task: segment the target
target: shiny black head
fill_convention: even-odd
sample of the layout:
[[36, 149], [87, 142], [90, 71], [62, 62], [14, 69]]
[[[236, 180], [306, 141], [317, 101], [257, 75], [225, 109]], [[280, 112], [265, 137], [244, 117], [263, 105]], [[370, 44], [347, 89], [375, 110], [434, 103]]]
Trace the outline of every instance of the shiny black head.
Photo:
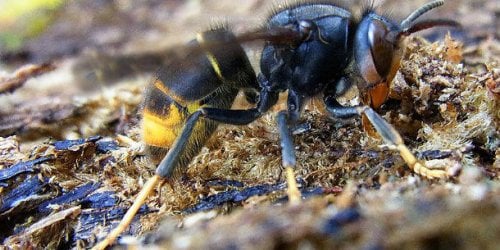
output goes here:
[[448, 20], [427, 20], [419, 22], [415, 22], [416, 19], [430, 10], [440, 6], [444, 3], [442, 0], [436, 0], [425, 5], [415, 11], [410, 15], [400, 24], [393, 21], [372, 11], [369, 11], [365, 13], [357, 28], [354, 41], [354, 53], [357, 69], [364, 81], [358, 82], [358, 87], [363, 95], [364, 103], [376, 108], [378, 107], [386, 100], [389, 90], [389, 85], [392, 81], [399, 67], [402, 50], [402, 40], [407, 36], [412, 33], [425, 29], [440, 25], [450, 25], [454, 26], [458, 24]]

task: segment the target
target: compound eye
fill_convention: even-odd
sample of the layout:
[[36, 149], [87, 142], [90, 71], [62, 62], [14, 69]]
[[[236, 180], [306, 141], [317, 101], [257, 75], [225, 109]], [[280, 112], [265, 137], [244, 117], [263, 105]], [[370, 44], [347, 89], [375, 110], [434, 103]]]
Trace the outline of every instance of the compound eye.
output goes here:
[[387, 98], [389, 93], [390, 85], [399, 67], [400, 57], [400, 51], [398, 48], [399, 39], [397, 35], [398, 31], [396, 27], [390, 28], [391, 24], [381, 19], [369, 16], [361, 22], [358, 28], [355, 38], [355, 57], [359, 71], [364, 80], [358, 83], [358, 88], [363, 95], [364, 103], [376, 108], [383, 104]]
[[368, 31], [368, 36], [370, 47], [371, 56], [374, 64], [375, 69], [380, 79], [378, 80], [386, 80], [391, 70], [394, 57], [395, 43], [394, 39], [389, 36], [389, 31], [386, 25], [379, 20], [374, 19], [370, 24]]

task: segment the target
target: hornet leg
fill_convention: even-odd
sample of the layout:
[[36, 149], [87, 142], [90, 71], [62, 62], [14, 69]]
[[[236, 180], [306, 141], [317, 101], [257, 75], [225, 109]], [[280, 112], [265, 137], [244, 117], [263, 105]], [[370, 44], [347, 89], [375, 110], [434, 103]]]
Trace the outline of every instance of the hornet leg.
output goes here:
[[[290, 203], [295, 204], [299, 202], [301, 198], [301, 194], [297, 186], [294, 174], [294, 170], [296, 163], [292, 134], [291, 133], [287, 123], [288, 117], [286, 111], [282, 111], [277, 114], [277, 119], [280, 136], [282, 151], [282, 161], [286, 172], [286, 176], [288, 187], [287, 191], [288, 193]], [[209, 108], [203, 108], [202, 110], [204, 117], [228, 124], [239, 125], [248, 124], [262, 115], [257, 109], [243, 110], [228, 110]]]
[[142, 206], [149, 195], [161, 180], [168, 179], [172, 175], [187, 144], [195, 126], [200, 117], [210, 119], [224, 123], [240, 125], [249, 123], [257, 119], [273, 105], [275, 104], [278, 98], [278, 92], [270, 92], [263, 90], [260, 95], [261, 99], [255, 108], [247, 110], [228, 110], [213, 108], [202, 108], [190, 115], [185, 124], [181, 133], [177, 138], [171, 148], [158, 166], [155, 174], [145, 185], [138, 195], [120, 223], [113, 231], [109, 233], [105, 239], [92, 248], [98, 250], [104, 249], [115, 241], [118, 236], [129, 226], [138, 210]]
[[445, 170], [435, 169], [430, 169], [416, 159], [416, 158], [407, 147], [398, 132], [376, 112], [368, 106], [345, 107], [341, 105], [331, 96], [327, 96], [324, 100], [328, 110], [332, 116], [339, 118], [352, 118], [350, 117], [365, 115], [386, 143], [392, 146], [392, 148], [398, 150], [401, 156], [407, 164], [415, 173], [431, 179], [434, 178], [444, 178], [449, 175]]
[[[299, 202], [301, 198], [301, 194], [297, 186], [294, 174], [294, 170], [296, 163], [295, 155], [292, 136], [287, 124], [288, 118], [286, 111], [280, 111], [277, 118], [280, 135], [282, 151], [282, 161], [286, 172], [288, 187], [289, 202], [293, 204]], [[256, 108], [247, 110], [227, 110], [211, 108], [202, 108], [203, 116], [209, 119], [215, 120], [223, 123], [237, 125], [243, 125], [252, 122], [263, 114]]]
[[269, 91], [263, 89], [260, 93], [260, 99], [258, 103], [256, 108], [253, 108], [245, 110], [232, 110], [213, 108], [207, 107], [200, 109], [204, 117], [212, 120], [227, 124], [238, 125], [245, 125], [250, 123], [261, 117], [263, 113], [267, 112], [277, 101], [279, 96], [279, 92]]
[[371, 108], [367, 106], [357, 107], [358, 112], [361, 114], [365, 114], [369, 121], [374, 126], [376, 130], [382, 137], [385, 142], [393, 146], [400, 154], [407, 164], [414, 172], [430, 179], [437, 178], [444, 178], [448, 176], [447, 172], [445, 170], [435, 169], [430, 169], [426, 167], [424, 163], [418, 161], [405, 144], [398, 132], [387, 122], [377, 113]]
[[[246, 110], [227, 110], [211, 108], [201, 108], [204, 117], [223, 123], [237, 125], [242, 125], [250, 123], [259, 117], [277, 102], [278, 92], [268, 92], [264, 90], [261, 93], [261, 101], [258, 103], [257, 108]], [[280, 136], [282, 151], [282, 161], [286, 172], [286, 176], [288, 187], [287, 191], [288, 193], [290, 203], [295, 204], [299, 202], [301, 198], [301, 194], [297, 186], [294, 171], [296, 161], [292, 135], [288, 126], [289, 117], [287, 111], [282, 111], [277, 114], [277, 119]], [[293, 94], [289, 98], [289, 102], [293, 102], [293, 105], [288, 105], [296, 108], [288, 112], [294, 114], [293, 117], [298, 117], [299, 110], [302, 102], [301, 98]]]
[[277, 120], [280, 137], [280, 144], [282, 148], [282, 163], [286, 173], [286, 178], [288, 186], [287, 190], [290, 203], [295, 204], [299, 203], [301, 199], [301, 193], [297, 186], [294, 171], [296, 164], [296, 158], [292, 134], [289, 125], [295, 126], [297, 124], [304, 101], [304, 97], [297, 94], [294, 90], [289, 90], [288, 94], [287, 105], [288, 110], [282, 110], [277, 115]]
[[150, 179], [148, 181], [141, 190], [131, 207], [129, 208], [117, 227], [116, 227], [109, 233], [105, 239], [91, 249], [98, 250], [102, 250], [113, 243], [120, 234], [127, 229], [137, 212], [144, 203], [149, 195], [160, 182], [161, 180], [168, 179], [172, 174], [175, 168], [178, 164], [179, 159], [186, 146], [190, 136], [196, 124], [200, 117], [201, 113], [200, 111], [196, 111], [189, 117], [181, 133], [176, 140], [172, 147], [156, 169], [155, 175]]
[[292, 135], [288, 127], [287, 120], [288, 122], [286, 111], [280, 111], [277, 116], [277, 120], [282, 150], [282, 163], [285, 169], [286, 173], [286, 178], [288, 186], [287, 190], [290, 203], [295, 204], [299, 203], [301, 199], [301, 194], [297, 186], [297, 185], [294, 173], [294, 169], [296, 164], [296, 160], [294, 147]]

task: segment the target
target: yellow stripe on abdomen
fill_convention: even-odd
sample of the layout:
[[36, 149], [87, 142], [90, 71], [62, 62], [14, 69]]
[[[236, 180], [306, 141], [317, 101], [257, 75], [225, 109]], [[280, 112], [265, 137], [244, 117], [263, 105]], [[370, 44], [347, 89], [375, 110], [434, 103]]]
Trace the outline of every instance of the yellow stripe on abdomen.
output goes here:
[[164, 82], [159, 79], [156, 79], [154, 83], [154, 87], [161, 92], [175, 101], [183, 105], [187, 103], [186, 102], [182, 97], [177, 95], [170, 90], [165, 84]]
[[199, 109], [199, 104], [195, 103], [188, 105], [187, 112], [179, 110], [179, 106], [172, 103], [163, 111], [164, 115], [161, 115], [151, 110], [146, 107], [143, 112], [142, 127], [142, 135], [144, 142], [148, 145], [165, 148], [170, 148], [181, 131], [189, 114]]
[[[224, 77], [223, 76], [222, 71], [218, 62], [214, 54], [208, 50], [207, 51], [206, 49], [205, 54], [211, 65], [219, 80], [224, 81]], [[197, 41], [202, 47], [205, 42], [203, 36], [203, 34], [199, 33], [198, 33], [196, 37]]]
[[165, 115], [160, 115], [151, 111], [147, 108], [144, 109], [142, 122], [143, 138], [146, 144], [164, 148], [168, 148], [172, 145], [183, 126], [185, 117], [179, 109], [172, 103], [166, 110]]

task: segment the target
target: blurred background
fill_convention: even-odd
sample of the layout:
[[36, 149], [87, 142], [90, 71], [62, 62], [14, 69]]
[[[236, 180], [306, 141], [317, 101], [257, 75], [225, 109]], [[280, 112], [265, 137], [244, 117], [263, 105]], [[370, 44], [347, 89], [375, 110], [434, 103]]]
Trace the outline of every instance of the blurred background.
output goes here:
[[[272, 10], [274, 6], [278, 6], [282, 1], [250, 0], [137, 0], [116, 0], [112, 1], [96, 0], [70, 1], [60, 0], [1, 0], [0, 5], [0, 53], [3, 66], [18, 62], [33, 62], [38, 63], [77, 55], [85, 51], [92, 51], [110, 53], [132, 53], [148, 51], [157, 51], [176, 43], [190, 40], [195, 32], [205, 29], [214, 23], [227, 22], [239, 33], [261, 24]], [[458, 36], [468, 43], [473, 43], [489, 37], [499, 38], [500, 4], [499, 0], [448, 0], [444, 6], [427, 14], [427, 17], [448, 18], [456, 20], [463, 24], [465, 30]], [[424, 0], [407, 1], [399, 0], [376, 1], [375, 4], [383, 13], [387, 13], [397, 19], [402, 19], [412, 11], [428, 1]], [[359, 9], [366, 1], [342, 1], [347, 5]]]

